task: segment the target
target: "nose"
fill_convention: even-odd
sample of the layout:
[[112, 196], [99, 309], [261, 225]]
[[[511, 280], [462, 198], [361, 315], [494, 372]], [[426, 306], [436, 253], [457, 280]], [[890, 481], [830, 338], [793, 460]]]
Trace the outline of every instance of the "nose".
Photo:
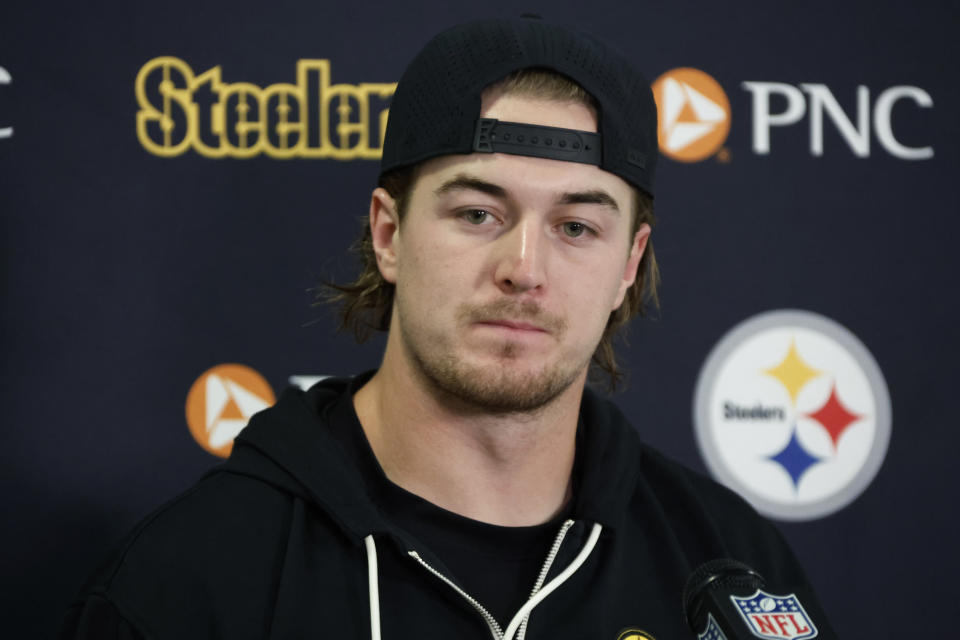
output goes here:
[[522, 218], [513, 228], [499, 238], [495, 276], [497, 286], [506, 293], [515, 294], [540, 289], [545, 284], [545, 254], [547, 249], [540, 226], [535, 219]]

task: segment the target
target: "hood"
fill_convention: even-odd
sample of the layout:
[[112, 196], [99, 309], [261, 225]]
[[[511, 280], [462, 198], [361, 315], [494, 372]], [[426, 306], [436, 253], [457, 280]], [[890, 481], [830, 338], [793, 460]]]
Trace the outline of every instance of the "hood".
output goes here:
[[[387, 533], [395, 536], [396, 532], [382, 517], [360, 473], [333, 433], [328, 417], [331, 407], [346, 394], [350, 394], [374, 374], [370, 372], [354, 378], [326, 378], [306, 391], [296, 388], [287, 388], [273, 407], [256, 414], [235, 440], [231, 457], [219, 470], [254, 477], [281, 490], [317, 504], [359, 545], [367, 534]], [[573, 517], [602, 524], [606, 528], [616, 530], [626, 517], [627, 505], [635, 489], [640, 467], [640, 437], [616, 407], [587, 388], [584, 393], [578, 426], [575, 489]]]

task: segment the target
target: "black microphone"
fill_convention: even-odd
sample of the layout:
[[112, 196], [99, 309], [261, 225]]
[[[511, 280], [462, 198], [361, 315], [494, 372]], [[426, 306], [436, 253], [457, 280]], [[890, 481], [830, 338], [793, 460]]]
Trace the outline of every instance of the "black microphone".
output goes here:
[[[716, 559], [701, 565], [690, 576], [683, 590], [683, 609], [686, 622], [699, 640], [740, 640], [762, 638], [774, 640], [802, 640], [833, 637], [830, 631], [823, 635], [793, 589], [781, 594], [779, 587], [776, 593], [767, 592], [765, 579], [756, 571], [744, 563], [731, 559]], [[816, 606], [812, 599], [806, 599], [808, 606]]]

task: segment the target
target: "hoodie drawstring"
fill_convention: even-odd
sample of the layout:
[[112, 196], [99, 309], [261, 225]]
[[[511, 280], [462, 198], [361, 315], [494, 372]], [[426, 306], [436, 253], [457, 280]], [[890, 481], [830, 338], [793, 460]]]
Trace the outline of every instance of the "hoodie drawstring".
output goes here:
[[588, 539], [574, 560], [561, 572], [545, 585], [522, 606], [515, 615], [502, 636], [502, 640], [513, 640], [514, 635], [526, 616], [544, 599], [577, 571], [593, 550], [599, 538], [603, 526], [598, 523], [594, 523]]
[[381, 636], [380, 631], [380, 621], [379, 598], [377, 554], [375, 542], [372, 534], [367, 536], [364, 540], [367, 554], [368, 566], [369, 608], [370, 612], [371, 640], [380, 640]]
[[[568, 566], [540, 589], [519, 609], [502, 635], [502, 640], [512, 640], [518, 629], [530, 612], [544, 599], [577, 571], [586, 560], [597, 544], [602, 528], [599, 523], [594, 523], [588, 539], [578, 554]], [[364, 538], [368, 561], [369, 607], [370, 611], [371, 640], [380, 640], [380, 620], [377, 554], [374, 538], [372, 534]]]

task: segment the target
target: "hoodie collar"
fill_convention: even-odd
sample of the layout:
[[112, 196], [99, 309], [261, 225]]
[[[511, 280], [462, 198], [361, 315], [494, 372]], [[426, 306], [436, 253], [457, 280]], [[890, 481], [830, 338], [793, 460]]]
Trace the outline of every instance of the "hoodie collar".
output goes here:
[[368, 496], [361, 472], [350, 463], [350, 459], [332, 432], [328, 416], [330, 409], [343, 394], [349, 394], [353, 378], [327, 378], [306, 392], [297, 388], [287, 388], [274, 406], [255, 415], [247, 426], [237, 437], [226, 470], [259, 477], [318, 504], [359, 544], [365, 535], [390, 532], [390, 528], [380, 515], [375, 505]]
[[[369, 372], [355, 378], [327, 378], [305, 392], [296, 388], [287, 388], [273, 407], [255, 415], [235, 440], [233, 452], [222, 470], [254, 477], [318, 504], [359, 544], [364, 536], [373, 533], [399, 534], [381, 517], [361, 472], [335, 436], [331, 422], [331, 410], [346, 393], [351, 395], [374, 374]], [[638, 434], [616, 407], [587, 388], [583, 394], [577, 438], [579, 474], [572, 517], [600, 523], [607, 529], [617, 529], [622, 522], [640, 470], [640, 442]]]

